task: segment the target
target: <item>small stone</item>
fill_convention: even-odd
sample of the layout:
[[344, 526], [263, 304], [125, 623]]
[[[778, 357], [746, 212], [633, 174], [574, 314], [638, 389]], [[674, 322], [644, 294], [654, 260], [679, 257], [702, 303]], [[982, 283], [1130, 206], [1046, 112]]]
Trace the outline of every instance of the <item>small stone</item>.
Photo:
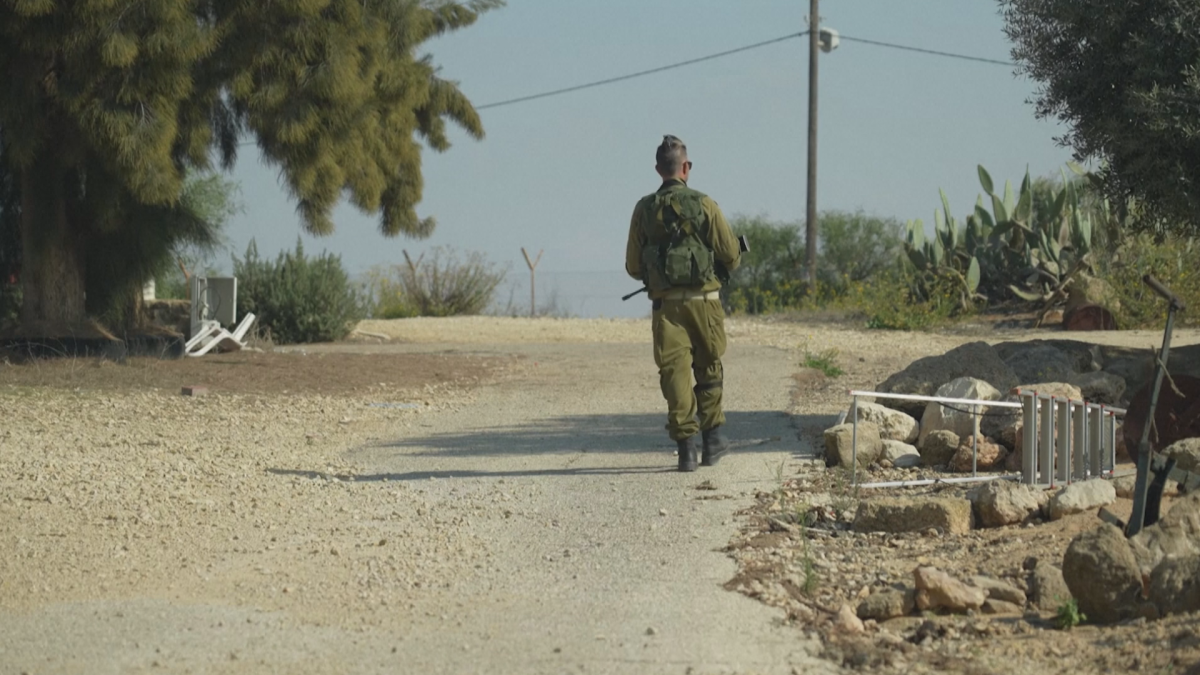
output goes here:
[[665, 509], [660, 509], [659, 514], [661, 516], [666, 516], [668, 515], [668, 511], [664, 508]]
[[977, 587], [986, 591], [989, 598], [1002, 601], [1022, 607], [1026, 604], [1027, 599], [1025, 593], [1019, 589], [1002, 581], [989, 577], [978, 575], [971, 579], [972, 583]]
[[922, 462], [921, 455], [915, 446], [900, 441], [884, 439], [883, 444], [883, 454], [884, 460], [890, 462], [893, 467], [898, 468], [912, 468], [920, 466]]
[[970, 472], [974, 469], [987, 472], [1000, 470], [1008, 453], [1007, 449], [988, 438], [981, 436], [977, 436], [973, 445], [971, 436], [961, 438], [959, 446], [949, 462], [948, 467], [950, 471], [963, 472]]
[[1096, 478], [1071, 484], [1065, 487], [1052, 497], [1049, 505], [1050, 519], [1057, 520], [1068, 515], [1090, 511], [1113, 503], [1117, 497], [1115, 489], [1110, 481]]
[[181, 390], [181, 395], [196, 397], [208, 395], [208, 388], [204, 386], [184, 386]]
[[1060, 568], [1047, 564], [1038, 564], [1033, 570], [1031, 577], [1029, 602], [1036, 608], [1045, 611], [1055, 611], [1064, 602], [1072, 598], [1070, 590], [1067, 586]]
[[833, 622], [834, 628], [842, 632], [853, 634], [862, 633], [865, 629], [863, 622], [855, 613], [853, 609], [847, 604], [843, 604], [836, 615]]
[[869, 595], [859, 604], [856, 612], [858, 617], [864, 620], [884, 621], [906, 615], [912, 612], [915, 606], [915, 590], [909, 589], [904, 591], [894, 590], [887, 590]]
[[959, 446], [960, 440], [958, 435], [951, 431], [945, 430], [936, 430], [927, 435], [918, 446], [922, 459], [922, 463], [926, 466], [940, 466], [948, 464]]
[[923, 611], [929, 609], [945, 609], [949, 611], [962, 613], [972, 609], [978, 610], [987, 598], [987, 594], [984, 590], [967, 585], [936, 568], [922, 566], [915, 569], [913, 573], [917, 590], [915, 601], [916, 607]]
[[860, 532], [919, 532], [935, 527], [947, 534], [964, 534], [970, 531], [972, 523], [971, 503], [965, 499], [951, 498], [916, 499], [894, 498], [882, 498], [860, 501], [854, 520], [854, 530]]
[[989, 598], [982, 604], [982, 613], [991, 615], [1020, 614], [1023, 612], [1023, 605], [1019, 605], [1009, 602], [993, 598]]
[[646, 630], [646, 635], [650, 636], [654, 636], [658, 634], [658, 632], [656, 628], [652, 627], [648, 627]]
[[882, 453], [883, 446], [878, 427], [870, 422], [860, 422], [857, 426], [857, 445], [855, 449], [855, 432], [852, 424], [843, 424], [827, 429], [824, 433], [826, 466], [851, 467], [856, 456], [859, 467], [866, 467], [878, 460]]
[[1035, 490], [1031, 487], [1007, 480], [991, 481], [968, 493], [978, 511], [982, 525], [986, 527], [998, 527], [1020, 523], [1039, 510], [1039, 501]]

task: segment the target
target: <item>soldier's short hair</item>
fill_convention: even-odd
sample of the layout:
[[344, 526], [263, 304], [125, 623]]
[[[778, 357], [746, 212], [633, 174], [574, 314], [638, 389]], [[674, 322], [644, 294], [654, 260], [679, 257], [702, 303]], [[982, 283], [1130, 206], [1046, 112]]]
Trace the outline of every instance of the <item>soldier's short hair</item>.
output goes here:
[[671, 176], [679, 173], [687, 159], [687, 147], [680, 138], [669, 134], [664, 136], [663, 140], [656, 150], [656, 163], [658, 168], [663, 174]]

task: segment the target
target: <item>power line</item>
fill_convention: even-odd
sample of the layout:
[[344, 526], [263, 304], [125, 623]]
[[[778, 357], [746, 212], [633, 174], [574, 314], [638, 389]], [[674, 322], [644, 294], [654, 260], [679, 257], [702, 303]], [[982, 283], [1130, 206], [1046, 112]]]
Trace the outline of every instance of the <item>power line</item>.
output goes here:
[[842, 34], [838, 36], [842, 40], [866, 44], [945, 57], [1013, 67], [1017, 64], [1011, 62], [933, 50], [853, 37]]
[[808, 35], [809, 31], [804, 31], [773, 39], [660, 67], [564, 88], [492, 103], [476, 106], [476, 110], [481, 110], [514, 104], [562, 94], [636, 78], [694, 64], [719, 58], [759, 48], [792, 39]]

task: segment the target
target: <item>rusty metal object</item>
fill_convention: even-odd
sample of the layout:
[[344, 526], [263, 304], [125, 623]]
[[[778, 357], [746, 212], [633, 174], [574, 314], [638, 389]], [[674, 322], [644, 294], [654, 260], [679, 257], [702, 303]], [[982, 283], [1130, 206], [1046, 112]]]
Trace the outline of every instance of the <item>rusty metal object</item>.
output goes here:
[[1117, 330], [1117, 324], [1114, 315], [1105, 308], [1098, 305], [1084, 305], [1067, 310], [1064, 314], [1062, 322], [1065, 331], [1074, 331]]
[[[1155, 424], [1151, 431], [1149, 440], [1152, 451], [1160, 451], [1176, 441], [1187, 438], [1200, 437], [1200, 378], [1178, 375], [1171, 378], [1184, 397], [1180, 396], [1166, 380], [1160, 391], [1155, 414]], [[1133, 397], [1126, 413], [1123, 432], [1127, 447], [1136, 448], [1146, 424], [1152, 384], [1147, 384]]]

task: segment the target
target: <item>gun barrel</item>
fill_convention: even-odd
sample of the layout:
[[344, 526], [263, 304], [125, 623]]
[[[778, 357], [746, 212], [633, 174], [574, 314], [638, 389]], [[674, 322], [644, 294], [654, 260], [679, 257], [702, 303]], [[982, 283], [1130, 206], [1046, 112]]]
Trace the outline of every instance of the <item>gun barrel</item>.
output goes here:
[[626, 301], [635, 296], [641, 293], [648, 291], [648, 287], [645, 286], [633, 292], [622, 297], [622, 301]]

